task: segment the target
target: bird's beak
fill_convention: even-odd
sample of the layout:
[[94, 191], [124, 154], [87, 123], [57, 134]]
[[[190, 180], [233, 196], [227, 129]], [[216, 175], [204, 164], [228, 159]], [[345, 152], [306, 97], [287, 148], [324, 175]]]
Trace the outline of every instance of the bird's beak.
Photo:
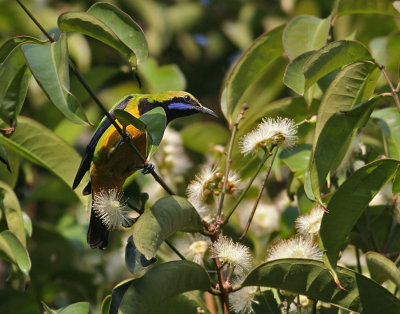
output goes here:
[[218, 118], [218, 116], [215, 112], [208, 108], [201, 106], [196, 106], [195, 109], [197, 111], [200, 113], [208, 114], [217, 118]]

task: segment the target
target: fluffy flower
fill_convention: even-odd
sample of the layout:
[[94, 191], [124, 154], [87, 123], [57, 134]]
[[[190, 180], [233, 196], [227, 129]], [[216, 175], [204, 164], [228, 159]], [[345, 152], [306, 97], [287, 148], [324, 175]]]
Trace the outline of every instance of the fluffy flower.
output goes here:
[[188, 246], [186, 250], [186, 253], [188, 257], [192, 258], [195, 263], [201, 264], [203, 263], [203, 259], [206, 253], [211, 245], [211, 243], [210, 239], [206, 237], [199, 234], [195, 236], [191, 236], [191, 242]]
[[277, 243], [269, 249], [269, 252], [267, 260], [269, 261], [272, 260], [286, 258], [302, 258], [320, 260], [322, 259], [322, 252], [310, 237], [305, 237], [301, 235], [297, 235], [287, 240], [282, 240]]
[[210, 195], [212, 195], [212, 187], [210, 185], [215, 178], [218, 168], [204, 167], [191, 183], [189, 185], [187, 189], [187, 193], [188, 199], [192, 204], [198, 204], [204, 202], [206, 202]]
[[123, 195], [115, 188], [111, 189], [105, 189], [95, 194], [92, 205], [94, 211], [105, 225], [108, 230], [113, 230], [117, 229], [121, 226], [125, 225], [129, 225], [130, 219], [128, 215], [129, 211], [126, 207], [126, 203], [122, 201]]
[[221, 237], [217, 241], [213, 243], [212, 248], [213, 257], [216, 258], [218, 257], [222, 263], [225, 263], [235, 267], [242, 271], [245, 271], [251, 268], [251, 259], [252, 258], [250, 253], [249, 248], [239, 243], [234, 242], [230, 239], [224, 236], [219, 236]]
[[285, 146], [292, 146], [296, 142], [297, 138], [297, 127], [292, 119], [278, 117], [277, 119], [269, 118], [265, 119], [252, 131], [248, 133], [242, 137], [239, 144], [241, 149], [241, 152], [245, 155], [247, 155], [258, 150], [259, 149], [265, 147], [269, 144], [273, 144]]
[[230, 294], [230, 301], [231, 309], [235, 312], [241, 314], [253, 313], [254, 311], [252, 307], [252, 303], [258, 303], [254, 298], [257, 291], [257, 287], [253, 287], [251, 286], [249, 287], [245, 287], [237, 291]]
[[295, 224], [296, 230], [301, 234], [305, 236], [314, 236], [314, 237], [318, 236], [319, 231], [321, 222], [324, 212], [320, 206], [315, 206], [310, 212], [305, 215], [300, 215], [302, 216], [297, 217]]

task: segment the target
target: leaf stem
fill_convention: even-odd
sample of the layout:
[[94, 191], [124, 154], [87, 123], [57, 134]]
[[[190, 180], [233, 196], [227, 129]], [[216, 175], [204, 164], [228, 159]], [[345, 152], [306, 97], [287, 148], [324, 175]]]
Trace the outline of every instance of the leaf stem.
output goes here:
[[228, 182], [230, 166], [232, 162], [231, 157], [233, 144], [238, 128], [239, 123], [244, 117], [244, 112], [247, 108], [248, 106], [247, 104], [243, 104], [243, 108], [239, 114], [236, 122], [234, 122], [232, 130], [229, 144], [228, 149], [226, 162], [224, 180], [222, 190], [220, 198], [217, 212], [216, 221], [219, 221], [220, 219], [226, 191], [226, 187]]
[[228, 223], [229, 219], [240, 203], [246, 195], [255, 179], [266, 161], [270, 156], [269, 152], [266, 151], [255, 172], [253, 176], [248, 183], [245, 189], [244, 189], [235, 203], [222, 223], [222, 226]]
[[277, 154], [278, 148], [279, 147], [274, 147], [272, 148], [273, 152], [270, 152], [269, 155], [272, 155], [272, 159], [271, 159], [267, 169], [266, 175], [257, 197], [245, 228], [242, 234], [239, 239], [239, 241], [243, 241], [243, 240], [247, 233], [253, 219], [260, 200], [261, 198], [271, 171], [273, 163]]
[[[147, 161], [145, 157], [140, 153], [132, 141], [131, 137], [127, 134], [123, 132], [121, 128], [105, 107], [95, 93], [88, 84], [74, 64], [69, 58], [69, 65], [72, 71], [83, 86], [107, 118], [124, 140], [128, 142], [130, 146], [141, 161], [146, 165]], [[53, 43], [55, 41], [28, 9], [20, 0], [16, 0], [21, 7], [36, 25], [47, 38]], [[154, 178], [164, 189], [168, 194], [173, 195], [175, 194], [171, 189], [160, 176], [156, 173], [154, 169], [148, 170]]]
[[214, 259], [217, 270], [217, 274], [220, 288], [222, 301], [223, 305], [223, 313], [225, 314], [229, 314], [229, 291], [226, 289], [222, 265], [218, 257]]

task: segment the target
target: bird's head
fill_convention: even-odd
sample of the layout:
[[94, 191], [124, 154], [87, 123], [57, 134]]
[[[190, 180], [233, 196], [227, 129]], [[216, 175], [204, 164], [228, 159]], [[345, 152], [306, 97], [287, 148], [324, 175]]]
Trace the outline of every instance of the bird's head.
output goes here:
[[191, 115], [195, 113], [202, 113], [211, 115], [217, 118], [217, 115], [211, 110], [201, 105], [197, 99], [189, 93], [181, 91], [170, 91], [157, 94], [147, 95], [143, 97], [139, 101], [139, 111], [140, 115], [145, 113], [156, 107], [162, 107], [165, 111], [167, 119], [167, 122], [169, 122], [176, 118], [187, 116]]

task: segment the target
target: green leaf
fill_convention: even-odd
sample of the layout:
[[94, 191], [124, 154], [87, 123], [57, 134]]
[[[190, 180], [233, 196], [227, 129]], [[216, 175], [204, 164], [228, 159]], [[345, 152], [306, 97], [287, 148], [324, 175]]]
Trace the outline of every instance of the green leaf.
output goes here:
[[11, 172], [11, 168], [8, 160], [7, 153], [4, 147], [0, 141], [0, 161], [5, 164], [5, 167], [6, 165], [8, 171]]
[[276, 288], [298, 294], [305, 295], [310, 298], [333, 304], [351, 311], [366, 313], [394, 313], [400, 311], [400, 301], [395, 298], [390, 292], [370, 279], [360, 274], [348, 269], [342, 267], [338, 267], [337, 272], [341, 283], [346, 290], [341, 290], [336, 284], [328, 271], [322, 262], [304, 259], [280, 259], [264, 263], [251, 271], [244, 280], [242, 286], [263, 286]]
[[400, 112], [394, 107], [384, 108], [385, 109], [376, 110], [371, 116], [372, 118], [377, 120], [377, 123], [381, 128], [383, 132], [388, 143], [388, 147], [389, 155], [392, 158], [400, 159]]
[[0, 258], [4, 259], [9, 262], [17, 266], [27, 280], [29, 277], [29, 273], [31, 265], [28, 253], [26, 249], [23, 245], [13, 233], [7, 230], [0, 233]]
[[328, 202], [327, 206], [329, 213], [324, 215], [321, 222], [320, 233], [320, 245], [324, 250], [324, 254], [323, 258], [326, 265], [334, 274], [335, 267], [344, 241], [363, 212], [373, 198], [379, 191], [393, 176], [399, 164], [399, 161], [390, 159], [380, 159], [372, 162], [359, 169], [342, 184]]
[[127, 244], [125, 248], [125, 263], [129, 271], [133, 274], [134, 274], [138, 272], [144, 268], [149, 266], [157, 262], [157, 258], [152, 258], [148, 261], [143, 254], [142, 254], [137, 250], [132, 237], [131, 235], [128, 239]]
[[367, 48], [362, 43], [355, 41], [350, 41], [342, 40], [340, 41], [332, 42], [314, 53], [305, 63], [303, 69], [304, 75], [306, 79], [305, 86], [305, 91], [316, 82], [323, 77], [333, 71], [343, 66], [357, 61], [366, 60], [372, 60], [372, 57]]
[[87, 12], [66, 12], [60, 15], [58, 19], [58, 27], [64, 32], [76, 32], [84, 34], [94, 38], [117, 50], [127, 57], [132, 67], [136, 69], [137, 64], [145, 60], [147, 56], [147, 43], [142, 30], [138, 24], [128, 15], [115, 6], [104, 2], [99, 2], [90, 7]]
[[392, 261], [381, 254], [374, 252], [366, 252], [366, 262], [372, 279], [381, 284], [387, 280], [390, 280], [400, 288], [400, 271], [397, 267]]
[[378, 0], [380, 1], [372, 0], [348, 0], [344, 1], [340, 1], [338, 9], [338, 15], [353, 14], [380, 14], [397, 16], [400, 14], [395, 10], [394, 5], [395, 5], [393, 0]]
[[185, 146], [190, 149], [196, 152], [203, 154], [210, 151], [210, 147], [217, 144], [224, 144], [229, 138], [229, 132], [226, 128], [219, 124], [210, 122], [200, 122], [196, 123], [190, 124], [184, 128], [181, 132], [182, 139]]
[[[26, 117], [20, 116], [18, 127], [11, 137], [0, 136], [0, 141], [7, 147], [15, 151], [32, 162], [49, 170], [71, 187], [75, 176], [75, 172], [79, 167], [81, 160], [81, 156], [69, 145], [47, 128], [37, 122]], [[75, 192], [78, 198], [86, 205], [86, 200], [82, 197], [81, 193], [77, 192], [78, 188]], [[87, 184], [87, 180], [84, 179], [82, 184]]]
[[19, 46], [17, 46], [11, 51], [0, 66], [0, 118], [10, 126], [16, 125], [16, 119], [23, 105], [28, 89], [28, 85], [31, 75], [27, 67], [24, 56]]
[[54, 310], [49, 307], [43, 302], [42, 303], [42, 304], [47, 314], [89, 314], [90, 312], [90, 306], [88, 302], [78, 302], [56, 310]]
[[308, 15], [299, 15], [292, 19], [287, 25], [283, 33], [283, 45], [290, 60], [292, 60], [302, 54], [309, 51], [319, 49], [326, 44], [327, 39], [330, 27], [330, 17], [323, 19]]
[[118, 109], [116, 109], [112, 112], [114, 112], [115, 116], [118, 120], [118, 121], [122, 126], [126, 128], [128, 125], [132, 125], [136, 128], [142, 132], [146, 132], [146, 124], [126, 111]]
[[296, 146], [284, 149], [279, 155], [280, 160], [281, 160], [289, 167], [291, 171], [295, 173], [295, 177], [296, 176], [304, 175], [308, 169], [312, 148], [312, 144], [298, 144]]
[[185, 292], [187, 293], [180, 294], [176, 296], [171, 298], [165, 302], [164, 302], [154, 310], [151, 311], [151, 314], [166, 314], [187, 313], [185, 314], [194, 313], [199, 313], [210, 314], [209, 310], [208, 310], [206, 305], [199, 295], [195, 292]]
[[184, 75], [178, 66], [174, 64], [171, 64], [159, 66], [154, 58], [149, 58], [145, 62], [141, 64], [139, 71], [140, 78], [144, 78], [145, 85], [150, 93], [156, 93], [173, 90], [185, 90], [186, 86], [186, 80]]
[[101, 305], [101, 312], [99, 313], [104, 314], [109, 314], [110, 312], [111, 299], [111, 295], [107, 295], [103, 300], [103, 301]]
[[133, 232], [133, 238], [137, 249], [149, 260], [156, 255], [157, 250], [164, 240], [168, 238], [172, 234], [178, 231], [191, 232], [195, 232], [201, 230], [202, 226], [200, 217], [194, 208], [185, 198], [176, 196], [169, 196], [160, 199], [148, 210], [143, 213], [134, 225]]
[[308, 59], [315, 51], [310, 51], [296, 57], [287, 65], [283, 79], [283, 83], [288, 87], [298, 94], [303, 96], [304, 92], [305, 78], [303, 72], [303, 67], [305, 63]]
[[134, 309], [139, 313], [148, 313], [154, 309], [163, 302], [175, 296], [187, 291], [198, 290], [207, 291], [210, 287], [210, 279], [203, 267], [195, 263], [187, 261], [174, 261], [160, 264], [152, 268], [142, 277], [136, 280], [132, 280], [130, 285], [126, 291], [121, 302], [119, 310], [124, 313], [129, 313]]
[[220, 106], [227, 108], [222, 110], [225, 116], [229, 122], [232, 122], [232, 115], [236, 108], [241, 105], [240, 99], [251, 84], [266, 71], [269, 65], [280, 56], [283, 54], [282, 36], [284, 27], [284, 24], [260, 36], [241, 56], [231, 71], [226, 81], [225, 86], [226, 91], [221, 100], [222, 105]]
[[17, 36], [12, 38], [11, 38], [4, 42], [0, 48], [0, 63], [4, 62], [4, 61], [15, 48], [21, 46], [22, 43], [31, 42], [31, 43], [44, 44], [46, 43], [46, 41], [42, 41], [30, 36]]
[[27, 242], [24, 225], [24, 221], [21, 208], [17, 197], [14, 192], [12, 188], [4, 182], [0, 181], [0, 207], [4, 214], [7, 222], [8, 230], [12, 232], [26, 249]]
[[392, 193], [395, 194], [400, 193], [400, 166], [399, 166], [395, 174], [395, 175], [392, 186]]
[[29, 44], [22, 44], [22, 50], [29, 67], [36, 80], [53, 104], [71, 121], [78, 124], [87, 124], [87, 119], [80, 105], [72, 94], [68, 91], [69, 87], [68, 60], [65, 34], [60, 40], [50, 45]]
[[152, 156], [158, 147], [163, 137], [167, 122], [166, 115], [164, 109], [160, 107], [156, 107], [142, 115], [139, 119], [146, 124], [148, 137], [147, 154], [148, 161]]
[[[382, 97], [378, 96], [360, 104], [355, 108], [349, 111], [337, 112], [328, 119], [319, 135], [314, 147], [311, 159], [310, 172], [310, 176], [313, 193], [322, 204], [320, 196], [322, 190], [325, 184], [328, 173], [333, 170], [334, 166], [339, 164], [343, 157], [356, 131], [366, 124], [377, 102]], [[318, 134], [317, 129], [314, 136]]]

